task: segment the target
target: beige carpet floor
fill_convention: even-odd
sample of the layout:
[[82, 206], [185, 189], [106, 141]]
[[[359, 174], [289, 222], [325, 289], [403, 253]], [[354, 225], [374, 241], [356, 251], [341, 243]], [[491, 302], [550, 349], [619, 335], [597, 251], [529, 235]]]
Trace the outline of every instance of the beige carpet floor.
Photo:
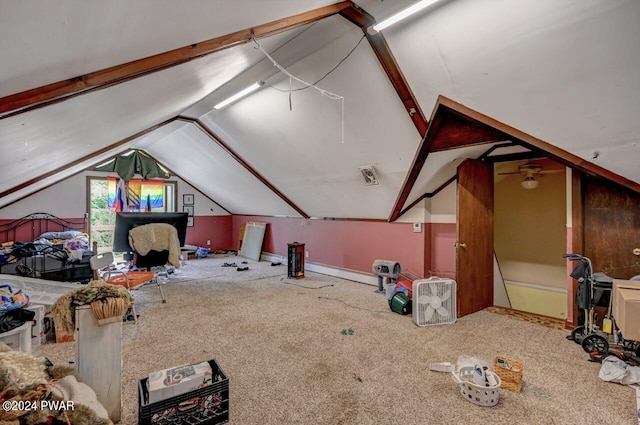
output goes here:
[[[484, 311], [467, 316], [450, 325], [417, 327], [409, 317], [390, 312], [384, 296], [374, 292], [376, 287], [308, 272], [302, 280], [287, 279], [285, 265], [271, 266], [269, 262], [248, 261], [249, 271], [238, 271], [221, 264], [245, 261], [242, 257], [220, 257], [187, 261], [163, 287], [168, 301], [162, 305], [157, 287], [147, 285], [134, 294], [140, 317], [139, 324], [124, 323], [123, 352], [123, 424], [137, 424], [137, 382], [153, 371], [215, 358], [230, 378], [230, 424], [292, 424], [634, 424], [636, 412], [635, 391], [628, 387], [599, 380], [599, 364], [591, 363], [581, 347], [565, 339], [568, 332]], [[520, 394], [502, 390], [496, 407], [479, 407], [465, 400], [449, 374], [429, 371], [429, 362], [456, 361], [461, 354], [491, 360], [498, 354], [518, 359], [523, 363], [524, 387]], [[42, 345], [36, 352], [59, 364], [75, 360], [75, 342]]]

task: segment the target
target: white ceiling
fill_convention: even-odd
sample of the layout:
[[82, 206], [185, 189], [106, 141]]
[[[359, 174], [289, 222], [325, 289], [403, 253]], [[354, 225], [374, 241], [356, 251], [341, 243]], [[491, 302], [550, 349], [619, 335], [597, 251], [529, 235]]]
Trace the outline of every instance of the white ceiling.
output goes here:
[[[290, 82], [251, 42], [132, 80], [0, 120], [0, 189], [2, 206], [131, 147], [142, 148], [232, 213], [299, 216], [298, 212], [194, 124], [176, 120], [138, 138], [131, 137], [178, 116], [196, 118], [269, 183], [309, 217], [388, 218], [420, 146], [421, 138], [366, 39], [359, 43], [362, 31], [337, 15], [312, 24], [258, 41], [292, 75], [310, 83], [322, 78], [354, 49], [352, 54], [317, 86], [344, 97], [344, 102], [324, 96], [312, 88], [287, 94], [270, 87], [288, 90]], [[640, 121], [636, 117], [640, 95], [640, 2], [629, 0], [446, 0], [382, 33], [427, 119], [440, 94], [605, 168], [636, 183], [640, 183], [639, 153]], [[334, 3], [330, 0], [297, 2], [288, 0], [83, 1], [66, 0], [48, 1], [0, 2], [0, 97], [20, 92], [228, 34]], [[406, 202], [406, 206], [426, 192], [432, 192], [454, 175], [457, 158], [480, 156], [488, 145], [430, 154]], [[357, 4], [379, 21], [412, 1], [357, 0]], [[222, 110], [213, 110], [214, 103], [259, 79], [267, 83], [256, 93]], [[374, 165], [381, 185], [366, 187], [357, 167]], [[19, 190], [12, 190], [41, 176], [49, 176]], [[114, 147], [95, 158], [91, 152]]]

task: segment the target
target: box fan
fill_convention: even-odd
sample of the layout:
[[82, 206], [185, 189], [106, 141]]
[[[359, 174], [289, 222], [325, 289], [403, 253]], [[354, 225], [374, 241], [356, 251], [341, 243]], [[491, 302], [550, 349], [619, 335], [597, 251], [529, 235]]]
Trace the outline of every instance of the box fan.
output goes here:
[[432, 278], [416, 280], [413, 283], [413, 320], [419, 326], [427, 326], [453, 323], [457, 320], [456, 299], [456, 281], [449, 279], [444, 279], [436, 277], [430, 277]]

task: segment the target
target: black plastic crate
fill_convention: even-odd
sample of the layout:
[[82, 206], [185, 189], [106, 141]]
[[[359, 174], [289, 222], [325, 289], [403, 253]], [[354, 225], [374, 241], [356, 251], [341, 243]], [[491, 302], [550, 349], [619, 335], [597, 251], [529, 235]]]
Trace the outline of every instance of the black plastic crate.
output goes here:
[[208, 361], [212, 370], [213, 381], [210, 385], [178, 395], [153, 403], [148, 403], [147, 378], [141, 379], [138, 386], [139, 394], [139, 406], [138, 423], [142, 425], [202, 425], [208, 425], [219, 424], [228, 422], [229, 416], [229, 380], [214, 358]]

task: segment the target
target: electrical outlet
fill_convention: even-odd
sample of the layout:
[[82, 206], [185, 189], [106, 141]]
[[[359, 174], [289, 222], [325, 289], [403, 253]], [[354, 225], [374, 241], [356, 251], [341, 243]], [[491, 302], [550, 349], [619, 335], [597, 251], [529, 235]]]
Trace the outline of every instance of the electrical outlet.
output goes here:
[[209, 240], [207, 240], [206, 243], [206, 245], [209, 245], [207, 246], [211, 245], [211, 241]]
[[305, 257], [308, 258], [309, 258], [309, 251], [305, 251]]

